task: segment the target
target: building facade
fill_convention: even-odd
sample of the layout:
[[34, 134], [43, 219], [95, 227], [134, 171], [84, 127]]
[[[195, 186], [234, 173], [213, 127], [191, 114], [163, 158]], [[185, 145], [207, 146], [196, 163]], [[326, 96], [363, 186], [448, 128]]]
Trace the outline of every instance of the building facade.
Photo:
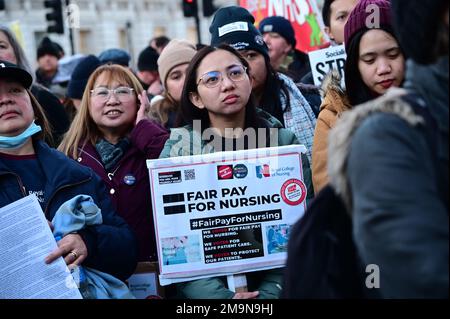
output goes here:
[[[65, 34], [49, 34], [50, 38], [60, 44], [67, 54], [71, 54], [71, 44], [68, 25], [72, 26], [73, 41], [75, 53], [98, 55], [102, 51], [108, 48], [122, 48], [128, 50], [135, 60], [139, 52], [147, 46], [153, 37], [163, 35], [173, 38], [187, 39], [193, 43], [197, 43], [197, 32], [194, 18], [184, 18], [181, 0], [71, 0], [69, 7], [65, 5], [67, 1], [63, 0], [64, 6], [64, 11], [69, 13], [70, 18], [65, 19]], [[18, 35], [28, 57], [31, 62], [36, 61], [36, 49], [41, 40], [47, 33], [46, 13], [50, 11], [44, 7], [44, 0], [5, 0], [5, 9], [0, 12], [0, 23], [10, 25]], [[201, 6], [200, 9], [200, 26], [202, 43], [209, 43], [210, 39], [208, 28], [212, 17], [206, 18], [201, 16]], [[233, 0], [215, 0], [215, 6], [236, 5], [239, 1]]]

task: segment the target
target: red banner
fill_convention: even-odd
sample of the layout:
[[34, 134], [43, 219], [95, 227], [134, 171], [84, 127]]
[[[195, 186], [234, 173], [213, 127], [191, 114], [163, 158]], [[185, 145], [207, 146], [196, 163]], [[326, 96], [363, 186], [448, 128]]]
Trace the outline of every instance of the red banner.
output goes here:
[[255, 25], [258, 26], [259, 22], [266, 17], [271, 16], [282, 16], [290, 21], [294, 29], [296, 36], [297, 44], [296, 48], [301, 51], [308, 52], [329, 46], [327, 40], [322, 29], [322, 22], [316, 5], [314, 0], [240, 0], [240, 6], [245, 8], [252, 13], [256, 20]]

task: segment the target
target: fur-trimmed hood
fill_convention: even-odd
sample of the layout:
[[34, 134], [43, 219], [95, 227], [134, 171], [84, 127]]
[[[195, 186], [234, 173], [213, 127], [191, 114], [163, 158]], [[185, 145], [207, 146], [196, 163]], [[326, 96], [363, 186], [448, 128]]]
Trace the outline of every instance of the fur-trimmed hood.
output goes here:
[[387, 113], [394, 114], [406, 121], [409, 125], [414, 126], [424, 122], [423, 118], [417, 115], [408, 103], [407, 103], [400, 98], [407, 93], [404, 89], [393, 88], [387, 92], [384, 96], [361, 105], [348, 112], [345, 112], [330, 133], [329, 142], [328, 175], [330, 183], [336, 191], [343, 199], [350, 213], [352, 210], [352, 196], [347, 175], [347, 163], [353, 135], [358, 128], [366, 118], [375, 113]]
[[323, 100], [320, 110], [326, 109], [338, 116], [343, 112], [351, 108], [347, 95], [344, 89], [341, 84], [341, 77], [337, 70], [331, 70], [325, 77], [322, 83], [320, 90], [321, 95]]

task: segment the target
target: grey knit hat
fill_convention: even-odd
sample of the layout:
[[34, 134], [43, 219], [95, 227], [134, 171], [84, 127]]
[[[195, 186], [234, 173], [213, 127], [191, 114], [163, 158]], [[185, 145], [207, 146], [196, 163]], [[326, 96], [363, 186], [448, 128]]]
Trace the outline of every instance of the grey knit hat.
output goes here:
[[172, 69], [177, 66], [182, 64], [189, 63], [197, 52], [195, 46], [187, 41], [176, 39], [172, 39], [163, 50], [160, 55], [157, 61], [160, 78], [164, 86], [166, 86], [166, 81], [169, 74]]

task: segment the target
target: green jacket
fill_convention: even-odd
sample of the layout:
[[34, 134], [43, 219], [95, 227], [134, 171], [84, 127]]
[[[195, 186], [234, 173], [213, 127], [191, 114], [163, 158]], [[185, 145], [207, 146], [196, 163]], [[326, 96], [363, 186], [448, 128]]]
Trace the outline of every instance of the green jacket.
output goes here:
[[[199, 132], [193, 129], [192, 125], [188, 125], [182, 128], [171, 129], [171, 134], [162, 151], [160, 158], [197, 155], [202, 154], [212, 153], [216, 150], [206, 141], [202, 140]], [[231, 299], [235, 293], [228, 289], [226, 285], [226, 277], [214, 277], [175, 284], [180, 298], [195, 299]], [[247, 273], [247, 279], [249, 291], [259, 291], [258, 299], [276, 299], [281, 291], [281, 287], [283, 275], [283, 269], [272, 269], [272, 270]], [[267, 127], [278, 129], [278, 146], [284, 146], [288, 145], [299, 144], [294, 134], [289, 130], [283, 128], [281, 123], [275, 118], [262, 110], [258, 110], [258, 116], [265, 122]], [[309, 162], [306, 155], [302, 154], [302, 164], [304, 176], [304, 181], [307, 187], [307, 203], [314, 196], [313, 191], [311, 173]]]

